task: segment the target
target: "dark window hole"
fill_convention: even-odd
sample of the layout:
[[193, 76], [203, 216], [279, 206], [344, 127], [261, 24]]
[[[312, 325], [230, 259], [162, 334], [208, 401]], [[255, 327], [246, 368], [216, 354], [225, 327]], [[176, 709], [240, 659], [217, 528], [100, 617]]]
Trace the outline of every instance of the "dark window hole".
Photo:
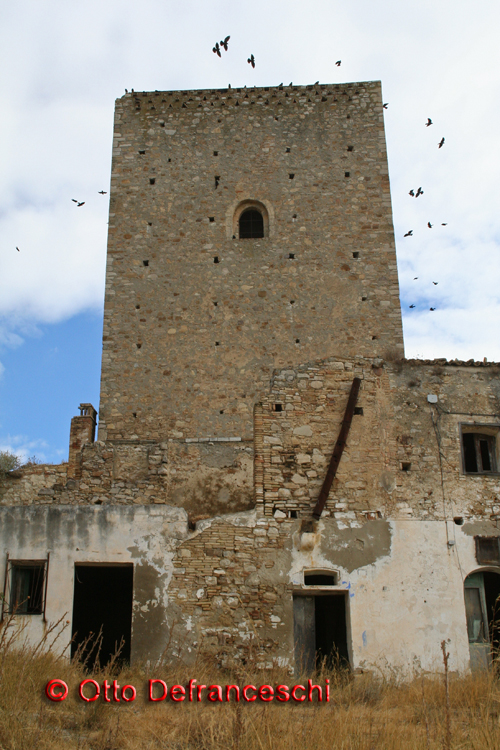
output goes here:
[[295, 300], [290, 300], [290, 304], [295, 304]]
[[365, 297], [364, 295], [361, 299], [362, 301], [366, 301], [367, 299], [366, 295]]
[[363, 415], [363, 407], [354, 407], [354, 415]]
[[289, 179], [292, 179], [290, 180], [294, 179], [295, 175], [294, 173], [289, 173]]
[[288, 257], [289, 259], [293, 259], [295, 258], [295, 254], [293, 253], [289, 253]]
[[289, 517], [295, 519], [298, 517], [297, 511], [295, 510], [290, 510], [289, 513]]
[[352, 253], [354, 259], [355, 258], [359, 258], [359, 251], [356, 251]]
[[209, 222], [212, 223], [215, 221], [214, 217], [209, 217]]
[[274, 404], [274, 411], [277, 412], [282, 412], [283, 410], [282, 404], [281, 403], [278, 403]]
[[401, 465], [401, 470], [405, 472], [409, 472], [411, 468], [411, 463], [409, 462], [402, 462]]
[[132, 414], [135, 419], [137, 417], [137, 413], [135, 412], [132, 413]]
[[152, 222], [148, 222], [148, 225], [151, 226], [152, 226]]
[[327, 586], [332, 586], [336, 585], [336, 576], [333, 574], [322, 574], [304, 573], [304, 584], [308, 586], [316, 586], [320, 585]]
[[218, 151], [213, 151], [213, 156], [218, 156]]
[[224, 414], [224, 410], [220, 410], [219, 412], [220, 414]]
[[460, 516], [457, 516], [453, 519], [455, 524], [460, 526], [464, 524], [464, 518]]
[[291, 149], [287, 147], [286, 149], [286, 153], [290, 153], [291, 151]]
[[345, 177], [348, 178], [350, 177], [350, 172], [346, 171], [345, 173]]
[[171, 158], [168, 158], [168, 162], [170, 163], [171, 162]]
[[299, 344], [300, 343], [300, 339], [296, 339], [295, 342], [297, 344]]
[[215, 188], [216, 190], [218, 186], [220, 181], [220, 176], [216, 176], [214, 177], [215, 183]]
[[219, 340], [218, 342], [217, 340], [215, 343], [215, 346], [219, 346], [220, 344]]
[[142, 346], [142, 343], [137, 343], [136, 345], [139, 350]]
[[348, 152], [353, 152], [354, 148], [352, 145], [350, 146], [348, 146], [347, 149]]
[[149, 181], [150, 185], [154, 185], [155, 183], [155, 178], [150, 178]]
[[377, 340], [378, 337], [375, 335], [373, 337], [372, 335], [372, 340]]
[[149, 260], [143, 260], [143, 266], [147, 267], [148, 265], [149, 267]]
[[137, 152], [141, 155], [144, 155], [146, 153], [145, 150], [140, 150]]
[[218, 302], [216, 301], [213, 302], [214, 306], [218, 306]]
[[140, 309], [141, 306], [140, 305], [136, 305], [136, 309]]
[[219, 258], [218, 256], [214, 256], [213, 261], [215, 263], [219, 263]]
[[262, 214], [257, 209], [248, 209], [243, 211], [239, 218], [239, 239], [250, 238], [264, 238], [264, 223]]

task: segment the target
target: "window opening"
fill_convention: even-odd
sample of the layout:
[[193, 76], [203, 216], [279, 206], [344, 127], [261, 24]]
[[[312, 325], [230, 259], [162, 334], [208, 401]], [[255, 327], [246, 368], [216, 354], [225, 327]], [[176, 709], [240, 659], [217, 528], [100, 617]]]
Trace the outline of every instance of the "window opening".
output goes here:
[[214, 217], [209, 217], [209, 222], [212, 223], [216, 220], [215, 219]]
[[401, 470], [405, 472], [409, 472], [411, 468], [411, 463], [409, 462], [402, 462], [401, 466]]
[[354, 407], [354, 415], [363, 415], [363, 407]]
[[476, 552], [476, 558], [479, 564], [493, 564], [497, 565], [500, 564], [500, 546], [498, 537], [485, 537], [475, 536]]
[[293, 253], [289, 253], [288, 258], [291, 259], [295, 259], [295, 254]]
[[214, 256], [213, 261], [215, 263], [219, 263], [219, 258], [218, 256]]
[[274, 405], [274, 411], [277, 412], [282, 412], [283, 408], [281, 403], [277, 403], [275, 404]]
[[42, 615], [45, 622], [45, 611], [48, 571], [50, 552], [45, 560], [10, 560], [7, 553], [4, 583], [3, 598], [0, 594], [1, 621], [5, 614], [30, 615]]
[[264, 238], [264, 223], [262, 214], [256, 208], [250, 208], [242, 212], [239, 218], [239, 239], [248, 238]]
[[345, 177], [348, 178], [350, 177], [350, 172], [348, 171], [345, 172]]
[[293, 173], [289, 173], [289, 179], [293, 180], [295, 176], [295, 174]]
[[354, 258], [359, 258], [359, 251], [356, 251], [352, 253], [353, 257]]
[[332, 586], [336, 585], [336, 578], [335, 574], [317, 573], [304, 573], [304, 584], [308, 586], [315, 586], [319, 585], [326, 586]]
[[147, 267], [148, 265], [149, 267], [149, 260], [143, 260], [143, 266]]
[[485, 473], [496, 472], [496, 440], [496, 436], [472, 432], [464, 432], [462, 435], [462, 443], [464, 463], [464, 468], [466, 473]]
[[155, 178], [150, 178], [149, 181], [150, 185], [154, 185], [155, 183]]

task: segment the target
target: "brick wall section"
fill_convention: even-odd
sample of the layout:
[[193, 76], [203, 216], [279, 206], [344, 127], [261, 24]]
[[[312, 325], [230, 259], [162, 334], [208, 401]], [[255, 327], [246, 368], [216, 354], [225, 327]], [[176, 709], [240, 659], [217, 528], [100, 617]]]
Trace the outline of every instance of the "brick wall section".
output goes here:
[[70, 434], [68, 468], [67, 467], [68, 478], [76, 479], [81, 477], [81, 467], [82, 449], [85, 444], [94, 442], [96, 422], [96, 412], [91, 404], [80, 404], [80, 416], [73, 417], [71, 421]]
[[[285, 621], [285, 607], [290, 608], [290, 589], [286, 576], [279, 585], [276, 581], [279, 576], [279, 556], [287, 543], [291, 527], [290, 520], [259, 519], [253, 528], [225, 523], [221, 518], [180, 546], [174, 564], [174, 573], [169, 588], [169, 593], [181, 608], [184, 623], [179, 623], [178, 648], [199, 648], [206, 653], [212, 652], [220, 665], [228, 665], [234, 660], [244, 659], [271, 666], [272, 656], [289, 655], [292, 644], [284, 642], [282, 629]], [[184, 625], [186, 619], [194, 622], [193, 628], [186, 633]], [[263, 568], [268, 571], [268, 577], [256, 572]]]
[[[273, 369], [325, 357], [374, 356], [403, 351], [402, 331], [380, 82], [358, 84], [129, 94], [116, 101], [104, 320], [99, 439], [154, 439], [204, 437], [239, 437], [252, 440], [252, 406], [268, 383]], [[269, 214], [269, 236], [262, 239], [234, 240], [233, 215], [244, 200], [260, 200]]]

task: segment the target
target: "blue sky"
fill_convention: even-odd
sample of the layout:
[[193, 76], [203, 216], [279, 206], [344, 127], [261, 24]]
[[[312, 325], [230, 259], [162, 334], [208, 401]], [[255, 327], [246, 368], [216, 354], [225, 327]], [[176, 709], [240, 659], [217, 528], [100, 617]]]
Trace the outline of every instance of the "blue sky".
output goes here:
[[[97, 191], [109, 189], [114, 100], [126, 89], [153, 90], [277, 85], [282, 81], [299, 84], [381, 79], [387, 108], [385, 118], [407, 356], [500, 360], [499, 314], [500, 262], [500, 214], [498, 207], [500, 92], [500, 6], [491, 0], [421, 0], [416, 4], [392, 0], [307, 0], [255, 0], [250, 6], [233, 0], [142, 0], [89, 0], [84, 4], [71, 0], [18, 0], [0, 8], [0, 81], [3, 91], [0, 125], [0, 448], [54, 462], [67, 458], [69, 423], [80, 402], [98, 403], [108, 199]], [[220, 59], [211, 52], [215, 42], [230, 34], [229, 51]], [[421, 185], [425, 193], [416, 200], [407, 193]], [[255, 71], [246, 62], [251, 52], [257, 58]], [[86, 202], [78, 209], [72, 198]]]

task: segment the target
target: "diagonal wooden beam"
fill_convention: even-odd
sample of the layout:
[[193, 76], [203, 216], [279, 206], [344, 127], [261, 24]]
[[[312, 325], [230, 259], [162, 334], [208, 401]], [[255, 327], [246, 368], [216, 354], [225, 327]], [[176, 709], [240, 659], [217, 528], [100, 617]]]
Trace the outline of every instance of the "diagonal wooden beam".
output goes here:
[[312, 515], [317, 521], [320, 518], [325, 505], [342, 456], [350, 428], [355, 406], [357, 401], [361, 381], [359, 377], [355, 377], [352, 383], [350, 392], [339, 435], [333, 451], [329, 466], [315, 507]]

